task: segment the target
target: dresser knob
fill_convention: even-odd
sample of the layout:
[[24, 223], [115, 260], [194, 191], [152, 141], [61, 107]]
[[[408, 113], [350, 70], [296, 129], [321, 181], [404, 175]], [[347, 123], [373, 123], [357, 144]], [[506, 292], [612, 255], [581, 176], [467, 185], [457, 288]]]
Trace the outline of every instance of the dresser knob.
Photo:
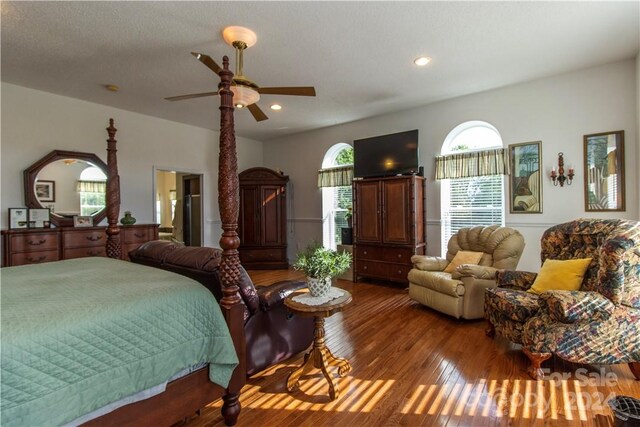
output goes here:
[[102, 236], [98, 235], [100, 236], [86, 236], [86, 239], [90, 241], [98, 241], [102, 239]]
[[402, 274], [402, 270], [398, 270], [398, 275]]
[[29, 239], [28, 244], [36, 246], [43, 244], [46, 242], [46, 239], [41, 239], [36, 242], [37, 241], [30, 240]]
[[402, 254], [397, 254], [398, 259], [399, 258], [402, 258]]
[[363, 268], [365, 270], [369, 269], [367, 268], [369, 267], [365, 265]]
[[36, 263], [44, 261], [46, 259], [46, 255], [44, 255], [37, 258], [29, 257], [25, 258], [30, 262], [34, 262]]
[[364, 255], [367, 255], [368, 253], [369, 252], [365, 250], [364, 253]]
[[146, 235], [143, 233], [134, 233], [134, 236], [140, 238], [144, 237]]

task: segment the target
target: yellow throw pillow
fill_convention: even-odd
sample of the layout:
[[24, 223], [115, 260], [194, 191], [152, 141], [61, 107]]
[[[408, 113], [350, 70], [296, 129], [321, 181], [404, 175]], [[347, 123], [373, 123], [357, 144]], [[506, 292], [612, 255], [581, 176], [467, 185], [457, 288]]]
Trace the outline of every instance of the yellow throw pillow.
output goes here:
[[592, 259], [593, 258], [586, 258], [582, 259], [560, 260], [546, 259], [532, 286], [527, 292], [538, 294], [551, 290], [565, 290], [572, 291], [580, 289], [584, 275]]
[[477, 265], [480, 261], [484, 253], [483, 252], [463, 251], [458, 251], [453, 259], [449, 264], [443, 271], [449, 273], [453, 273], [457, 267], [463, 264], [470, 264]]

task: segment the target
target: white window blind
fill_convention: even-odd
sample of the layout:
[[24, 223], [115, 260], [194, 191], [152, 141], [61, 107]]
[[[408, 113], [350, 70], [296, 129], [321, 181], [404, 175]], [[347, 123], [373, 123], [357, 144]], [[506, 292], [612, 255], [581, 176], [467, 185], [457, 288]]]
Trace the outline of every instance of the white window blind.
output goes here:
[[[460, 229], [465, 227], [486, 226], [497, 224], [504, 225], [504, 194], [503, 175], [481, 176], [441, 180], [442, 255], [447, 254], [447, 245], [452, 235]], [[452, 131], [443, 147], [443, 154], [456, 153], [462, 153], [479, 149], [501, 148], [502, 142], [497, 130], [487, 123], [479, 122], [467, 122]]]

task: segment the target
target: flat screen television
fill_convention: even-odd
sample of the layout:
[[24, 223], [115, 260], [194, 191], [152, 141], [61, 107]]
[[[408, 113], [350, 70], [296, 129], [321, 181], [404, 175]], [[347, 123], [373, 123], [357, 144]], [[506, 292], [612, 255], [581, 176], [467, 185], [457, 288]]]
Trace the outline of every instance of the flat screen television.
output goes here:
[[419, 173], [418, 158], [418, 130], [413, 130], [392, 134], [362, 139], [354, 141], [354, 177], [359, 178], [389, 176], [404, 174], [415, 174]]

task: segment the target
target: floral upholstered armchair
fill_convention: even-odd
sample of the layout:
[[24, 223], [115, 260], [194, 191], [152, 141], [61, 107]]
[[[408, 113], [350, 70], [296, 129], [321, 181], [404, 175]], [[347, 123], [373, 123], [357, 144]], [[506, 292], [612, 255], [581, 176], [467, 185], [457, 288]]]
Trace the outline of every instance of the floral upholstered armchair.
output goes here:
[[584, 275], [579, 291], [546, 291], [539, 295], [527, 292], [535, 280], [536, 273], [512, 271], [497, 272], [498, 287], [485, 291], [485, 316], [489, 323], [487, 335], [492, 336], [497, 332], [513, 342], [521, 344], [531, 363], [528, 373], [537, 380], [542, 376], [541, 363], [553, 354], [571, 362], [591, 364], [612, 364], [627, 363], [635, 377], [640, 380], [640, 222], [625, 220], [601, 220], [581, 219], [555, 226], [545, 231], [541, 240], [543, 262], [547, 259], [562, 260], [584, 258], [592, 259]]

